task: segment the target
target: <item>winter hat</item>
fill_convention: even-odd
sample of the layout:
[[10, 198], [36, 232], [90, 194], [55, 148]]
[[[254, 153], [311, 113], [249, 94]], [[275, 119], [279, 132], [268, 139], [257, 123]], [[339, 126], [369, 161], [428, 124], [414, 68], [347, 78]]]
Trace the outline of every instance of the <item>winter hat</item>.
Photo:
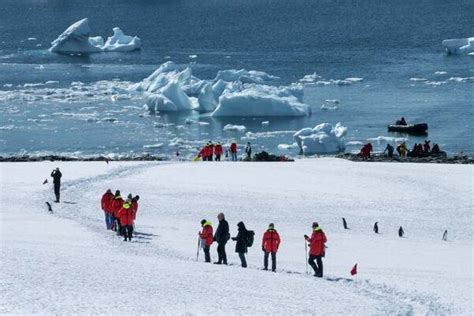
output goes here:
[[272, 223], [270, 223], [268, 227], [270, 229], [274, 229], [274, 224]]
[[130, 192], [129, 195], [126, 197], [131, 200], [133, 197], [133, 196]]
[[116, 190], [115, 195], [117, 197], [121, 195], [121, 194], [120, 190]]
[[112, 193], [111, 189], [107, 189], [106, 193]]
[[134, 199], [137, 201], [141, 198], [140, 197], [139, 195], [136, 195]]
[[204, 219], [202, 220], [201, 221], [201, 226], [205, 226], [204, 225], [207, 221], [208, 220]]
[[312, 227], [315, 228], [319, 226], [319, 225], [317, 222], [313, 222]]

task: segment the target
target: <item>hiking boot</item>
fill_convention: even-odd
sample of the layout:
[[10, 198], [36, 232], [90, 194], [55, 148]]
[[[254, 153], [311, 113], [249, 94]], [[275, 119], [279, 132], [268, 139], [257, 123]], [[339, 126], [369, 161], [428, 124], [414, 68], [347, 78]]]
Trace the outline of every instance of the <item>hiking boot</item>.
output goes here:
[[263, 270], [268, 271], [268, 268], [266, 267], [264, 267]]
[[214, 264], [219, 265], [223, 264], [220, 262], [214, 262]]

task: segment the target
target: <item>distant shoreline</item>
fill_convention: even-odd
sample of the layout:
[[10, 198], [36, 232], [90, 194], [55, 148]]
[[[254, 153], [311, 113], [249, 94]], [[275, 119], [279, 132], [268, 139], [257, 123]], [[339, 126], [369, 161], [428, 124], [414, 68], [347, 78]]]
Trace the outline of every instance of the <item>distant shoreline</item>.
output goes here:
[[[40, 162], [44, 161], [83, 162], [109, 162], [118, 161], [122, 162], [127, 161], [172, 161], [169, 157], [156, 156], [148, 154], [136, 156], [125, 156], [110, 158], [103, 156], [80, 157], [56, 155], [30, 156], [26, 155], [22, 156], [0, 156], [0, 162]], [[379, 154], [375, 154], [368, 158], [362, 158], [356, 154], [348, 153], [343, 153], [335, 155], [320, 155], [315, 159], [319, 158], [334, 157], [334, 158], [343, 159], [355, 162], [375, 162], [398, 163], [427, 163], [450, 164], [474, 164], [474, 157], [470, 156], [454, 156], [450, 157], [442, 156], [417, 158], [409, 157], [402, 159], [400, 157], [396, 156], [389, 158]], [[184, 159], [183, 159], [180, 161], [189, 161]], [[254, 161], [258, 163], [262, 161]]]

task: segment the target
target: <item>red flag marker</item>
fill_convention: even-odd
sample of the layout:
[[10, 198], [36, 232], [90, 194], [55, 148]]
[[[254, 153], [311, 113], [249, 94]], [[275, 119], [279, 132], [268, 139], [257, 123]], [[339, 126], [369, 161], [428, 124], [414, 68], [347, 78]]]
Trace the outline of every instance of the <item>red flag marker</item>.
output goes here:
[[355, 264], [351, 270], [351, 272], [350, 272], [352, 276], [356, 275], [357, 273], [357, 264]]
[[43, 185], [48, 183], [48, 179], [46, 178], [42, 184], [43, 184]]

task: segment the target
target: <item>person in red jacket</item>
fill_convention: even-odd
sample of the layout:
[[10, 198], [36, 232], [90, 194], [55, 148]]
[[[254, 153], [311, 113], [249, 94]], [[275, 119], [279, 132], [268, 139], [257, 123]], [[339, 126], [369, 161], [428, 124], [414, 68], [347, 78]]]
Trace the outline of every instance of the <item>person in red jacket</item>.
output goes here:
[[132, 206], [132, 202], [129, 198], [127, 200], [120, 209], [117, 214], [120, 222], [121, 228], [121, 234], [124, 238], [124, 241], [131, 240], [133, 233], [133, 221], [134, 223], [131, 204]]
[[135, 221], [136, 217], [136, 214], [138, 210], [138, 205], [139, 195], [136, 195], [131, 201], [131, 208], [133, 220]]
[[[325, 234], [320, 227], [319, 224], [315, 222], [312, 226], [313, 230], [312, 234], [310, 239], [306, 234], [304, 237], [309, 243], [310, 248], [309, 253], [309, 257], [308, 262], [315, 272], [316, 277], [323, 277], [323, 264], [322, 259], [325, 255], [325, 244], [327, 241]], [[314, 262], [316, 259], [316, 263]]]
[[230, 146], [231, 157], [231, 161], [237, 161], [237, 144], [234, 142], [232, 142]]
[[202, 230], [203, 231], [199, 232], [199, 236], [201, 239], [201, 246], [203, 249], [205, 256], [205, 262], [211, 262], [210, 253], [210, 247], [214, 241], [213, 236], [213, 229], [212, 224], [211, 222], [204, 219], [201, 222]]
[[112, 229], [113, 221], [111, 206], [114, 198], [114, 195], [110, 189], [108, 189], [101, 199], [101, 207], [104, 212], [106, 225], [107, 230], [108, 230]]
[[215, 157], [215, 161], [220, 161], [221, 159], [221, 155], [222, 157], [223, 150], [222, 146], [220, 142], [219, 142], [215, 145], [214, 149]]
[[124, 201], [121, 196], [121, 194], [119, 190], [118, 189], [115, 193], [114, 198], [111, 204], [111, 209], [113, 221], [113, 225], [112, 229], [116, 231], [119, 236], [121, 231], [120, 226], [120, 222], [118, 219], [118, 213], [121, 208], [122, 208]]
[[272, 271], [275, 272], [276, 270], [276, 254], [278, 250], [281, 241], [278, 232], [274, 229], [274, 225], [272, 222], [263, 236], [262, 241], [262, 250], [264, 253], [264, 270], [268, 270], [268, 260], [269, 254], [271, 254], [272, 262]]

